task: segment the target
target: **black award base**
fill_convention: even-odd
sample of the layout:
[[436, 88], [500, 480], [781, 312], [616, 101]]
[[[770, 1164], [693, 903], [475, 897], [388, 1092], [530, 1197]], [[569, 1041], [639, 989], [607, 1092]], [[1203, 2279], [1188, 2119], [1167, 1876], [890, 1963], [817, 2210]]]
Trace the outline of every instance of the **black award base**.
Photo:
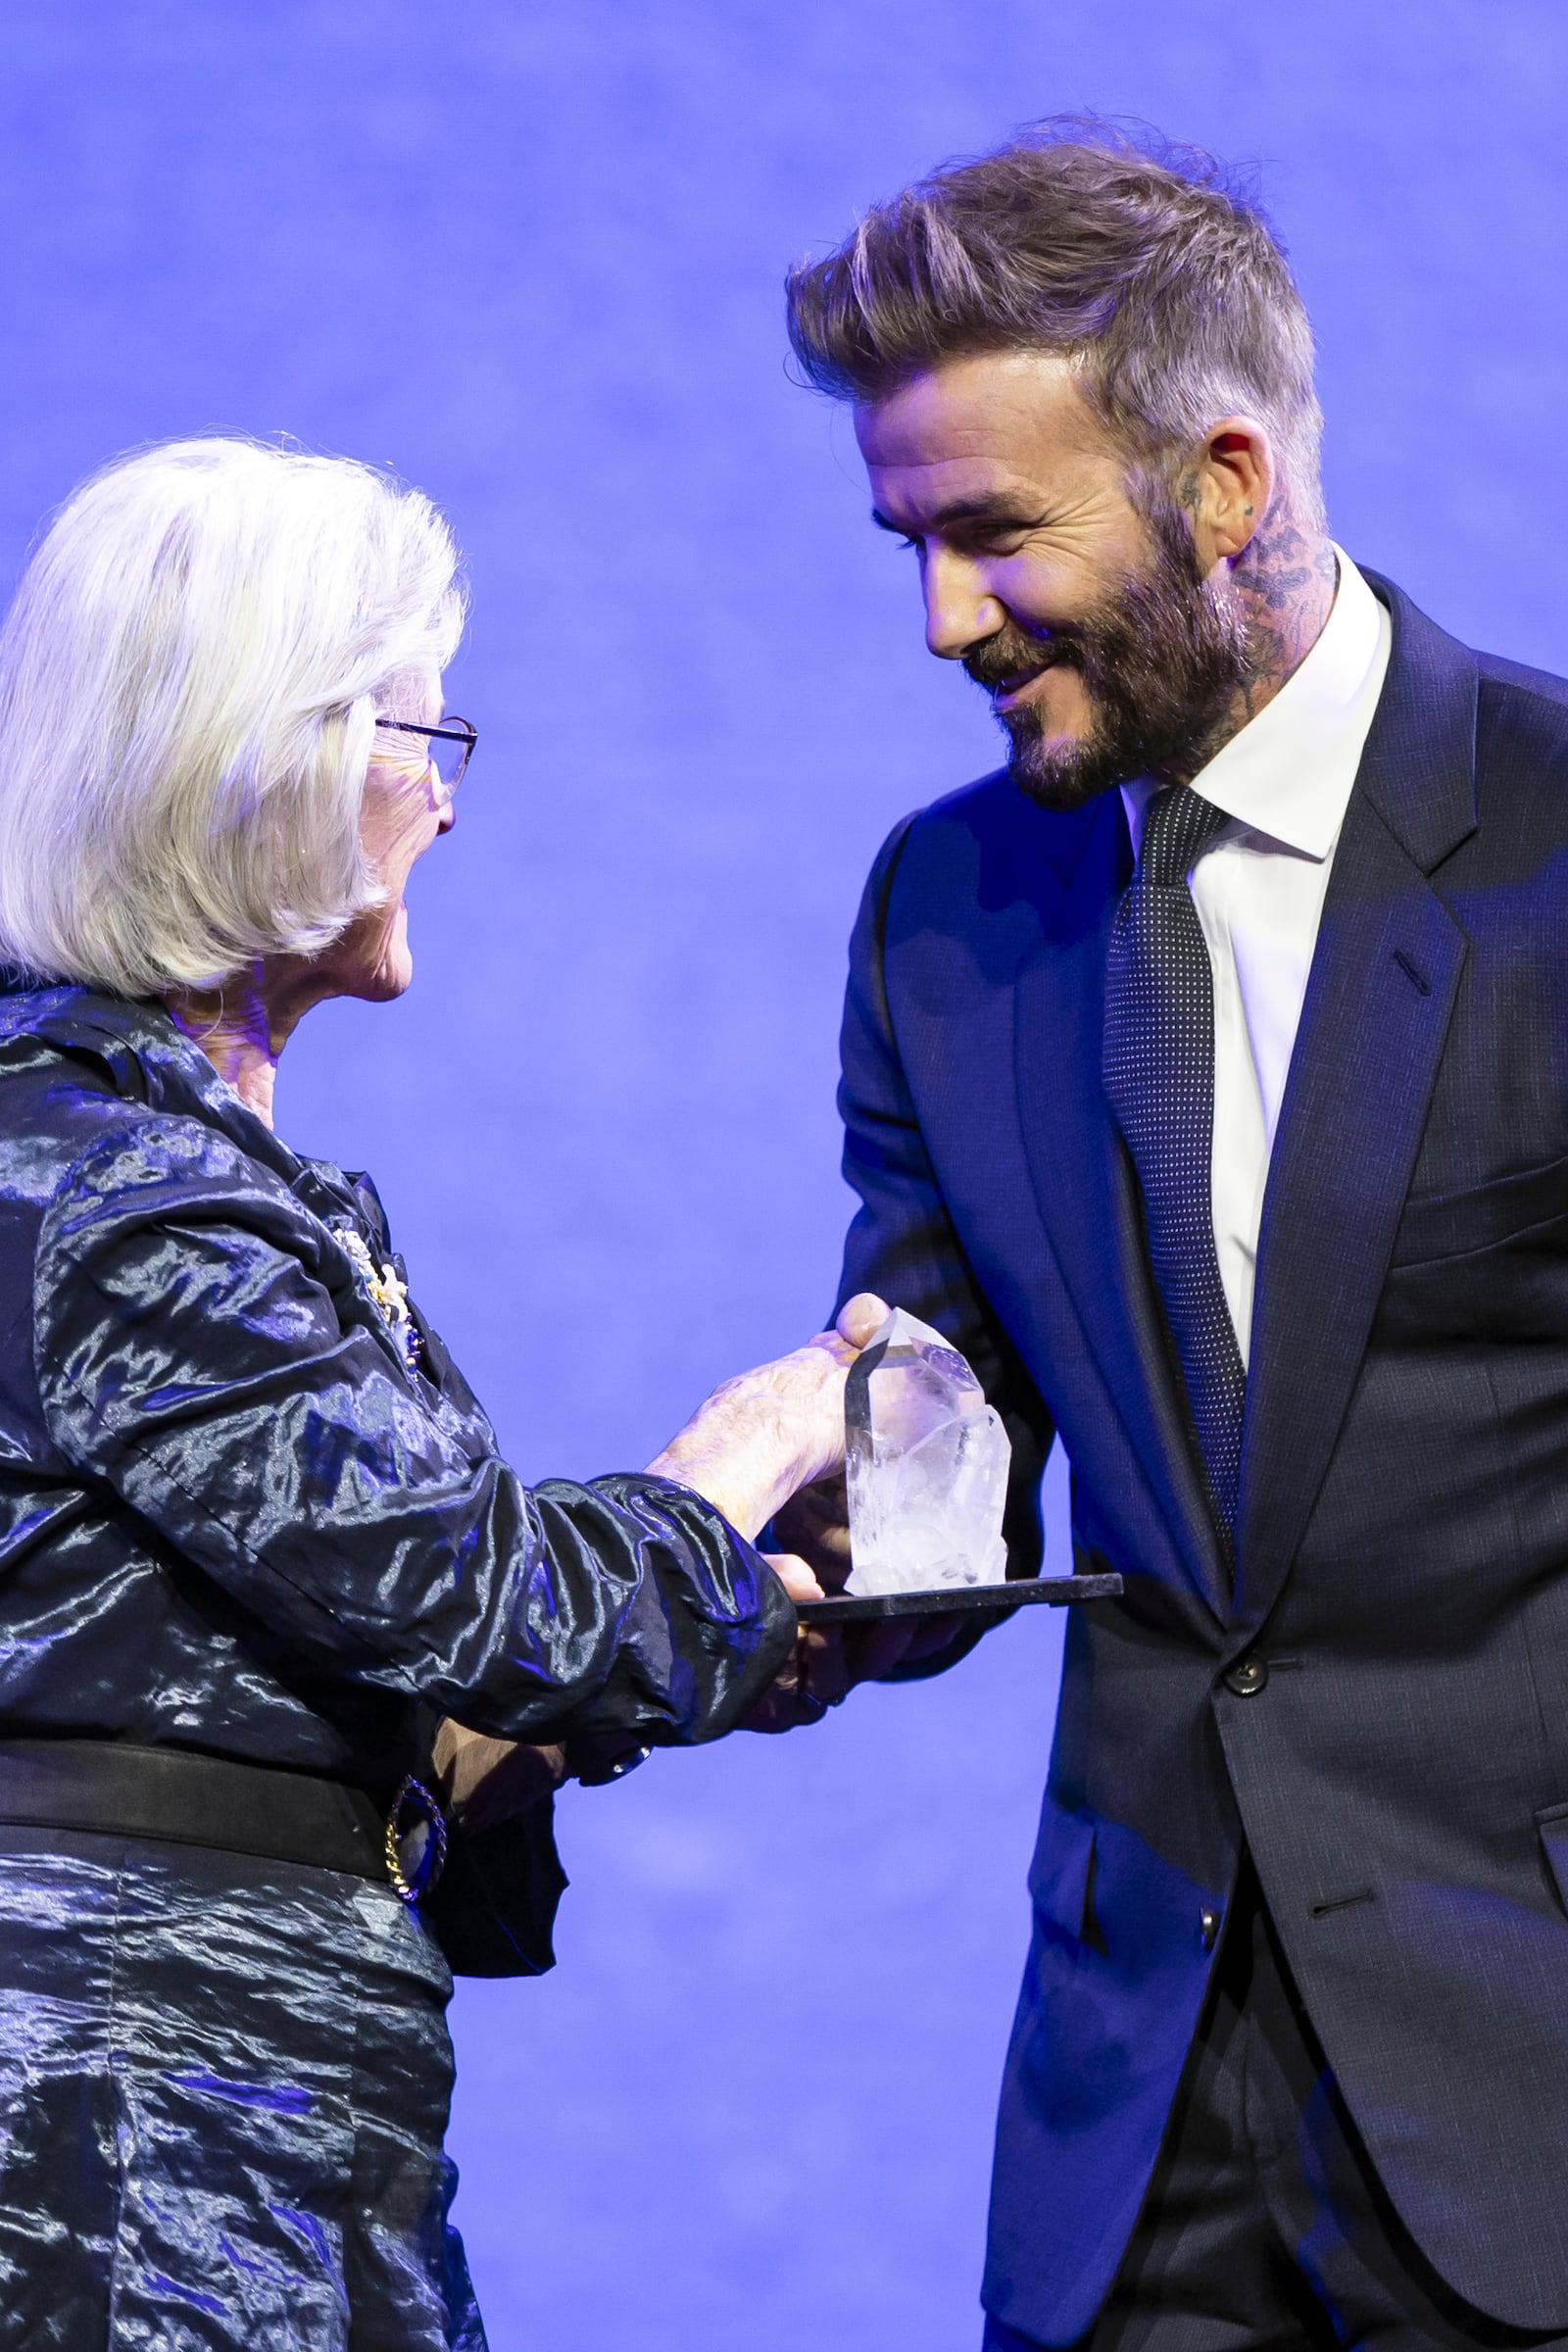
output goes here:
[[1121, 1594], [1124, 1582], [1118, 1573], [1012, 1580], [1006, 1582], [873, 1594], [839, 1594], [796, 1605], [802, 1624], [820, 1626], [911, 1616], [936, 1616], [1007, 1611], [1024, 1604], [1061, 1605], [1112, 1597]]

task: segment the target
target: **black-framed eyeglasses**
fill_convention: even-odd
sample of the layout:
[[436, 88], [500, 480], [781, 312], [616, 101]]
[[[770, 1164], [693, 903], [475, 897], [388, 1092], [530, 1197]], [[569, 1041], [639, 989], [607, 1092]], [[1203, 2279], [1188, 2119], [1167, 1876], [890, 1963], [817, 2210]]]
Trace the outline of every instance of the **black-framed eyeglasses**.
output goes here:
[[433, 726], [379, 717], [374, 721], [377, 727], [418, 736], [424, 739], [444, 796], [449, 801], [459, 785], [477, 741], [476, 731], [467, 720], [454, 714], [444, 716], [439, 725]]

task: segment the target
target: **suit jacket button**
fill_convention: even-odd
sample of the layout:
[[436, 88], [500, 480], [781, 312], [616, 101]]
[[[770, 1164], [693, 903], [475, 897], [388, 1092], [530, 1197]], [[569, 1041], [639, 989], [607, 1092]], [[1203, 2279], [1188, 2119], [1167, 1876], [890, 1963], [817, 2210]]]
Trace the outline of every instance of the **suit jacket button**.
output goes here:
[[1268, 1668], [1265, 1660], [1252, 1652], [1241, 1658], [1228, 1669], [1223, 1678], [1228, 1688], [1237, 1695], [1251, 1696], [1262, 1690], [1268, 1680]]
[[1203, 1952], [1212, 1953], [1217, 1939], [1220, 1923], [1220, 1913], [1205, 1904], [1200, 1911], [1200, 1925]]

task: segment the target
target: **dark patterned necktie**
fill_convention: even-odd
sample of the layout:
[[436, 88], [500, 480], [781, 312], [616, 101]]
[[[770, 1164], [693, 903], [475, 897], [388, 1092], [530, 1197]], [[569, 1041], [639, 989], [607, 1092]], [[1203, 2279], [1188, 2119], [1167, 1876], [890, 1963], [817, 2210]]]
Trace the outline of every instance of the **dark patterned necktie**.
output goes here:
[[1227, 821], [1226, 814], [1183, 785], [1159, 790], [1148, 807], [1138, 869], [1117, 909], [1108, 953], [1103, 1059], [1104, 1088], [1140, 1177], [1151, 1263], [1185, 1381], [1200, 1459], [1217, 1520], [1233, 1539], [1237, 1512], [1246, 1374], [1220, 1277], [1213, 1234], [1210, 1170], [1214, 1090], [1214, 1006], [1211, 965], [1187, 877], [1199, 855]]

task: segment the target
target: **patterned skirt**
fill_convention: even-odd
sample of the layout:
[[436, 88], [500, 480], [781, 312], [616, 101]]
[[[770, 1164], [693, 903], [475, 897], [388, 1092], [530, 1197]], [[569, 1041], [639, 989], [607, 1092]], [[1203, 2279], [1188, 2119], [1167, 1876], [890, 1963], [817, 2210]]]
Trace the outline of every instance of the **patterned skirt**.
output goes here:
[[334, 1874], [182, 1846], [62, 1832], [0, 1829], [0, 2347], [5, 2352], [483, 2352], [484, 2338], [460, 2240], [447, 2219], [456, 2174], [442, 2152], [453, 2068], [445, 2016], [451, 1976], [432, 1938], [387, 1888]]

